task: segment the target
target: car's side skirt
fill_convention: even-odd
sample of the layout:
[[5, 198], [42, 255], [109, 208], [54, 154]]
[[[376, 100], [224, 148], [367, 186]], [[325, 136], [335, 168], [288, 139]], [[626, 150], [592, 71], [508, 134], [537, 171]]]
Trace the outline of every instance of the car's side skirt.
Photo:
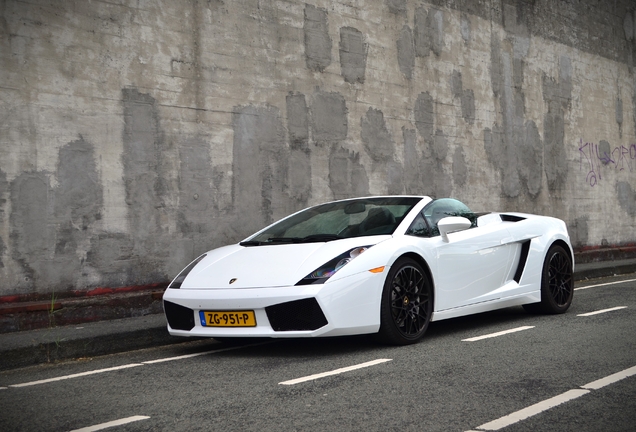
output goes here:
[[539, 290], [533, 292], [501, 299], [497, 299], [480, 303], [473, 304], [456, 308], [449, 309], [434, 312], [430, 321], [437, 321], [469, 315], [515, 306], [532, 303], [536, 303], [541, 301], [541, 294]]

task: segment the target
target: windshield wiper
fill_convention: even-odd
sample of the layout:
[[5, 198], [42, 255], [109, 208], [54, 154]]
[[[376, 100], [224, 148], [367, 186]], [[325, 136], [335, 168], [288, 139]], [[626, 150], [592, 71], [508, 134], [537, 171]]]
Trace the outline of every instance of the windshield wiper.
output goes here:
[[338, 235], [332, 234], [315, 234], [304, 237], [300, 240], [303, 242], [325, 242], [342, 239], [345, 238]]
[[295, 244], [302, 243], [323, 242], [327, 242], [341, 239], [345, 238], [334, 234], [313, 234], [305, 237], [272, 237], [264, 241], [256, 241], [254, 240], [241, 242], [239, 245], [244, 246], [256, 246], [278, 244]]
[[268, 239], [267, 242], [284, 243], [301, 243], [322, 242], [326, 242], [336, 240], [344, 238], [334, 234], [313, 234], [302, 238], [298, 237], [273, 237]]
[[240, 246], [254, 246], [271, 245], [275, 244], [296, 243], [300, 243], [302, 239], [294, 237], [280, 237], [278, 238], [274, 237], [268, 239], [264, 241], [258, 241], [254, 240], [244, 241], [239, 243]]
[[272, 237], [266, 240], [266, 242], [275, 243], [299, 243], [303, 240], [302, 239], [298, 237]]
[[265, 243], [258, 241], [244, 241], [239, 243], [240, 246], [259, 246]]

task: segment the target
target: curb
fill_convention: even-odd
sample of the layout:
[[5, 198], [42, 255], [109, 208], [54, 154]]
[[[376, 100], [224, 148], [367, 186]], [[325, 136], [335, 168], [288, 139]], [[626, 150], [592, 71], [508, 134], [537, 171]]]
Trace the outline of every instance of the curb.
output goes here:
[[625, 274], [636, 273], [636, 259], [622, 259], [609, 261], [575, 264], [574, 281], [580, 281], [599, 278], [615, 276]]
[[171, 336], [167, 332], [164, 314], [156, 314], [141, 317], [112, 320], [84, 324], [79, 326], [75, 325], [28, 331], [0, 334], [0, 370], [6, 370], [46, 363], [56, 362], [64, 360], [98, 356], [133, 350], [186, 342], [191, 339]]

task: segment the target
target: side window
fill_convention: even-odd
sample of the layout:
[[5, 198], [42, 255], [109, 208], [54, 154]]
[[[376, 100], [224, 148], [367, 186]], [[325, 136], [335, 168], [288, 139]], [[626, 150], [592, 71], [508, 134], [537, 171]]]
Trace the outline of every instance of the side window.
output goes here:
[[426, 221], [422, 213], [419, 213], [411, 225], [406, 232], [407, 235], [411, 235], [421, 237], [427, 237], [430, 235], [430, 231]]
[[449, 216], [459, 216], [467, 218], [472, 222], [471, 228], [476, 227], [476, 215], [463, 203], [457, 200], [448, 198], [436, 200], [427, 205], [423, 211], [425, 218], [431, 228], [431, 236], [435, 236], [439, 235], [439, 230], [437, 226], [438, 222], [442, 219]]

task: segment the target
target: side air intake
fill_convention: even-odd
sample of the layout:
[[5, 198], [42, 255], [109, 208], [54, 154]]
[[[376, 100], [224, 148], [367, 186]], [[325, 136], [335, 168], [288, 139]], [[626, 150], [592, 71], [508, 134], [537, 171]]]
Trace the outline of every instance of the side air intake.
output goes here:
[[526, 265], [530, 247], [530, 240], [525, 240], [521, 245], [521, 251], [518, 266], [513, 279], [518, 283], [519, 283]]

